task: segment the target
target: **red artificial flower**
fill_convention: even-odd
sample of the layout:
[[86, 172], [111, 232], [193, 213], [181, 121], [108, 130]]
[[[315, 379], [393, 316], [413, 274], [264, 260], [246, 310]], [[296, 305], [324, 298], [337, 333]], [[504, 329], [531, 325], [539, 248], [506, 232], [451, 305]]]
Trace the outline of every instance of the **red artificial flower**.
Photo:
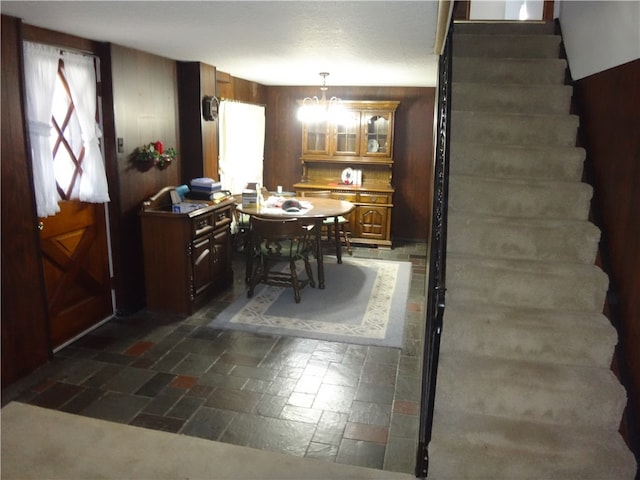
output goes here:
[[164, 151], [164, 149], [163, 145], [161, 141], [157, 141], [154, 143], [154, 147], [157, 152], [162, 155]]

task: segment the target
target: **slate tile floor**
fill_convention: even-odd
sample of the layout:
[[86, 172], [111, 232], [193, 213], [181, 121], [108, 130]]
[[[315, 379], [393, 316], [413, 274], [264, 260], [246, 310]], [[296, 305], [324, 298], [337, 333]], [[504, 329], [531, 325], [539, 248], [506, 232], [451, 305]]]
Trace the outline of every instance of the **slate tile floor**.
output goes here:
[[118, 317], [56, 353], [52, 362], [4, 391], [2, 402], [16, 400], [44, 407], [125, 424], [328, 461], [414, 474], [418, 425], [426, 263], [426, 244], [404, 242], [391, 249], [354, 247], [354, 257], [412, 261], [412, 278], [405, 325], [404, 349], [364, 346], [300, 338], [269, 336], [213, 329], [205, 325], [239, 295], [245, 295], [242, 255], [234, 258], [235, 283], [192, 316], [166, 315], [144, 311], [125, 317]]

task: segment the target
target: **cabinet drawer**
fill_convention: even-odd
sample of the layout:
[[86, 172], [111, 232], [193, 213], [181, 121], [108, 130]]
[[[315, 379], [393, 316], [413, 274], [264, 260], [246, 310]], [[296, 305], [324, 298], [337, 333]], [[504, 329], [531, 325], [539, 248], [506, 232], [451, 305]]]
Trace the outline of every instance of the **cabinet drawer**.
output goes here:
[[361, 203], [374, 204], [391, 204], [391, 196], [387, 194], [381, 193], [359, 193], [359, 200]]
[[194, 238], [209, 232], [214, 229], [215, 223], [214, 212], [201, 215], [197, 217], [193, 218], [191, 223], [192, 227], [192, 237]]
[[232, 212], [232, 207], [228, 205], [228, 207], [215, 211], [215, 228], [219, 228], [231, 222], [233, 213]]
[[346, 192], [345, 192], [336, 191], [332, 192], [331, 197], [335, 199], [340, 200], [352, 202], [356, 202], [357, 198], [357, 194], [356, 193]]

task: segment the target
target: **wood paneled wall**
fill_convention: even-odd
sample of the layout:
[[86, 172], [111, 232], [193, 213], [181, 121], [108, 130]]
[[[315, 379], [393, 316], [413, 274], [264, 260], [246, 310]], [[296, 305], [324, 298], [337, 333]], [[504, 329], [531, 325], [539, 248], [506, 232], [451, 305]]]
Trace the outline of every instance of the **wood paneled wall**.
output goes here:
[[181, 174], [184, 183], [188, 183], [192, 178], [205, 177], [219, 179], [218, 168], [218, 120], [204, 120], [202, 103], [205, 96], [216, 97], [216, 71], [215, 67], [199, 62], [178, 62], [178, 86], [180, 110], [180, 130]]
[[[400, 104], [396, 112], [394, 153], [393, 182], [395, 189], [392, 222], [392, 237], [399, 238], [426, 240], [428, 232], [431, 201], [429, 197], [433, 148], [433, 112], [436, 90], [430, 87], [330, 87], [328, 94], [347, 100], [399, 100]], [[264, 183], [267, 188], [274, 189], [278, 185], [289, 191], [295, 183], [299, 182], [302, 174], [301, 157], [301, 124], [296, 118], [298, 106], [297, 101], [306, 97], [320, 94], [318, 87], [267, 87], [266, 131], [264, 171]]]
[[217, 82], [217, 96], [221, 99], [226, 99], [235, 100], [247, 103], [260, 104], [265, 104], [266, 98], [266, 87], [258, 83], [235, 77], [225, 72], [218, 71], [216, 76]]
[[116, 216], [119, 222], [118, 237], [113, 239], [113, 243], [117, 244], [118, 256], [116, 263], [116, 297], [118, 310], [125, 313], [139, 309], [145, 305], [144, 266], [142, 250], [140, 212], [142, 202], [167, 185], [177, 185], [182, 184], [180, 158], [163, 171], [155, 168], [142, 172], [132, 165], [129, 157], [136, 147], [159, 140], [167, 147], [179, 147], [177, 75], [176, 61], [115, 45], [111, 45], [111, 62], [115, 137], [123, 139], [124, 147], [122, 152], [117, 153], [118, 201]]
[[1, 252], [2, 260], [1, 277], [2, 387], [6, 386], [34, 370], [48, 360], [50, 351], [44, 284], [38, 281], [43, 276], [34, 196], [26, 130], [22, 106], [23, 94], [21, 84], [22, 61], [20, 51], [20, 20], [2, 15], [1, 93], [2, 112], [1, 117], [1, 213]]
[[594, 220], [602, 230], [601, 255], [604, 268], [610, 276], [612, 288], [608, 303], [613, 322], [619, 328], [620, 340], [617, 358], [623, 378], [628, 388], [635, 421], [635, 435], [640, 431], [640, 335], [640, 59], [579, 80], [575, 84], [576, 105], [581, 117], [581, 141], [588, 151], [585, 169], [589, 182], [594, 186]]

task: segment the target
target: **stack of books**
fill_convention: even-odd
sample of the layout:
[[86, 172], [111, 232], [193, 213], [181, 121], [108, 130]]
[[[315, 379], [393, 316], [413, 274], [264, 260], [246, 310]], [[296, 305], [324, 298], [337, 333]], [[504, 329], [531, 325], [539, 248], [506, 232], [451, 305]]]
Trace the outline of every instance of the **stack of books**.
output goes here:
[[213, 198], [213, 194], [221, 190], [221, 183], [214, 180], [210, 178], [196, 178], [191, 180], [190, 185], [190, 191], [187, 197], [192, 199], [196, 199], [209, 200]]
[[242, 193], [242, 206], [255, 205], [259, 205], [259, 195], [257, 190], [249, 189], [245, 189]]
[[196, 178], [191, 180], [190, 185], [192, 191], [206, 193], [210, 194], [216, 191], [221, 190], [221, 183], [214, 180], [210, 178]]

